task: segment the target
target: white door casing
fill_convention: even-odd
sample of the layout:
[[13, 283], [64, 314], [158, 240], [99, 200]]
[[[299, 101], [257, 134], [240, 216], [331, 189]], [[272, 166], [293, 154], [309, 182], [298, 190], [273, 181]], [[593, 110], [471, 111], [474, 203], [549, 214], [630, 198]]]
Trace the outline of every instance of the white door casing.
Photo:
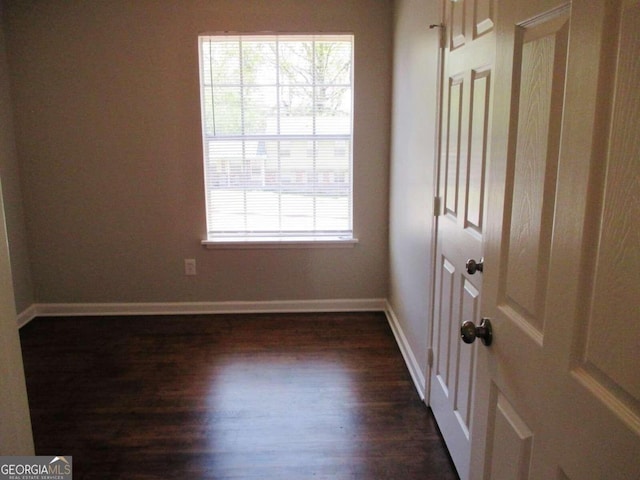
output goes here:
[[15, 302], [10, 263], [2, 190], [0, 185], [0, 455], [33, 455], [34, 448], [21, 349], [16, 317]]
[[441, 113], [439, 171], [439, 195], [442, 199], [437, 233], [434, 312], [432, 344], [434, 355], [430, 376], [430, 404], [460, 476], [463, 480], [468, 478], [473, 377], [476, 345], [461, 348], [459, 329], [463, 320], [476, 320], [480, 314], [480, 296], [482, 289], [482, 273], [471, 275], [464, 270], [467, 259], [480, 261], [483, 255], [485, 171], [492, 90], [492, 75], [495, 45], [492, 0], [470, 0], [466, 2], [445, 2], [445, 21]]
[[637, 92], [640, 79], [640, 0], [575, 0], [571, 3], [545, 0], [498, 0], [496, 27], [497, 46], [490, 160], [487, 172], [487, 214], [483, 240], [485, 258], [481, 314], [492, 318], [495, 339], [489, 349], [475, 343], [474, 407], [470, 424], [471, 452], [470, 479], [640, 479], [640, 229], [640, 98]]

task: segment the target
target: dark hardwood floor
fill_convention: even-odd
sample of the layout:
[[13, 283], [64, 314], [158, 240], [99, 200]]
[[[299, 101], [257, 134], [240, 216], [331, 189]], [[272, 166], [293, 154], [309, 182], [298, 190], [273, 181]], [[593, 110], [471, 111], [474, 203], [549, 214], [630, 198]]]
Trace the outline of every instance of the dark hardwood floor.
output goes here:
[[74, 479], [258, 479], [262, 480], [347, 479], [457, 479], [431, 414], [418, 397], [383, 313], [325, 314], [286, 314], [38, 318], [20, 330], [37, 455], [73, 455]]

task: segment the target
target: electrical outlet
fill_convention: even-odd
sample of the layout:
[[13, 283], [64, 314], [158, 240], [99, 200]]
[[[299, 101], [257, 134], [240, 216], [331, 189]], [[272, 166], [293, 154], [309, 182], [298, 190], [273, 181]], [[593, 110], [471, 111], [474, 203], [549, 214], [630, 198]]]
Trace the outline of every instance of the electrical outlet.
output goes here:
[[189, 276], [193, 276], [196, 275], [196, 260], [194, 259], [185, 259], [184, 261], [184, 265], [185, 275]]

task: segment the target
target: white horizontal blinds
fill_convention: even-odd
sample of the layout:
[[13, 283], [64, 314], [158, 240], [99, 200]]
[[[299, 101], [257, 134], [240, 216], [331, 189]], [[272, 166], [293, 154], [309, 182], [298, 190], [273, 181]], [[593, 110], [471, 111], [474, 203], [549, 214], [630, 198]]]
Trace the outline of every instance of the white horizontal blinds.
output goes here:
[[352, 236], [352, 169], [353, 37], [349, 35], [289, 35], [231, 36], [200, 36], [201, 88], [208, 234], [210, 239], [258, 237], [301, 237]]

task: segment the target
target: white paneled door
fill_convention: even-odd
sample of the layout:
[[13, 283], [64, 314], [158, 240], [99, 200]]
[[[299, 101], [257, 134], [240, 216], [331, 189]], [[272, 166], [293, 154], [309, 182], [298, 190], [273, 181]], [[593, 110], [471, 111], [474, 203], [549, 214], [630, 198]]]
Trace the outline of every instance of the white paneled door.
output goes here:
[[[448, 49], [445, 55], [441, 170], [440, 183], [444, 209], [439, 219], [431, 403], [462, 479], [625, 479], [640, 480], [640, 186], [640, 0], [498, 0], [494, 9], [463, 0], [447, 3]], [[492, 318], [493, 342], [488, 348], [478, 341], [468, 346], [459, 341], [459, 324], [466, 319], [479, 323], [482, 316]], [[476, 53], [474, 43], [493, 36], [495, 58]], [[464, 260], [484, 255], [483, 273], [465, 273]], [[458, 63], [455, 51], [473, 52]], [[479, 216], [469, 214], [477, 197]], [[489, 135], [488, 145], [477, 137]], [[478, 13], [489, 12], [487, 21]]]
[[479, 318], [483, 273], [477, 268], [474, 274], [467, 271], [466, 262], [470, 259], [480, 264], [483, 254], [485, 177], [492, 91], [495, 43], [493, 8], [490, 0], [476, 0], [465, 2], [447, 2], [445, 10], [443, 90], [441, 102], [442, 108], [439, 171], [439, 193], [442, 205], [438, 223], [438, 236], [436, 256], [435, 305], [433, 340], [434, 355], [430, 382], [431, 388], [429, 401], [461, 478], [468, 478], [470, 450], [470, 425], [474, 390], [473, 376], [477, 345], [462, 346], [460, 340], [460, 324], [465, 320]]

